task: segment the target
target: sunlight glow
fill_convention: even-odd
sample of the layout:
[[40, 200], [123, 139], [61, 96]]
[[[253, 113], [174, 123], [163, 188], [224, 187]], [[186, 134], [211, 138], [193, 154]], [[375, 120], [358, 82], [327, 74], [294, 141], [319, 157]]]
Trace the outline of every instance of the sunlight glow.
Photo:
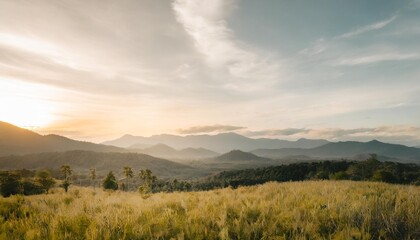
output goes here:
[[58, 50], [55, 46], [47, 42], [43, 41], [33, 38], [27, 38], [14, 35], [6, 33], [0, 33], [0, 44], [7, 45], [11, 47], [18, 48], [27, 51], [36, 53], [41, 54], [55, 55]]
[[35, 84], [30, 84], [8, 79], [0, 78], [0, 121], [4, 121], [18, 126], [27, 128], [40, 127], [44, 127], [53, 122], [54, 121], [54, 117], [53, 113], [55, 108], [54, 104], [48, 100], [49, 95], [51, 95], [51, 91], [44, 86]]

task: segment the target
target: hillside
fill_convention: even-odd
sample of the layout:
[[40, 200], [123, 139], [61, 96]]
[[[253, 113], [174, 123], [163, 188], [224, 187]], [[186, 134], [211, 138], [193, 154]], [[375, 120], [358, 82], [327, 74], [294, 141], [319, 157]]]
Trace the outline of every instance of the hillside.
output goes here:
[[73, 140], [68, 138], [56, 135], [48, 135], [44, 136], [36, 133], [13, 125], [5, 122], [0, 122], [0, 156], [5, 156], [15, 154], [15, 155], [46, 152], [57, 152], [73, 150], [82, 150], [102, 152], [122, 152], [126, 150], [124, 149], [113, 146], [109, 146], [105, 145]]
[[358, 155], [374, 153], [381, 156], [398, 160], [402, 162], [409, 162], [420, 163], [420, 149], [397, 144], [392, 144], [380, 142], [376, 140], [368, 142], [356, 142], [352, 141], [344, 142], [331, 143], [318, 147], [310, 149], [289, 148], [279, 149], [258, 149], [251, 152], [259, 156], [273, 158], [283, 158], [289, 156], [303, 155], [315, 158], [328, 158], [332, 159], [347, 158], [351, 159]]
[[162, 159], [157, 158], [143, 154], [131, 153], [104, 153], [88, 151], [82, 151], [79, 150], [75, 151], [59, 152], [32, 154], [21, 156], [12, 156], [0, 157], [0, 169], [45, 169], [43, 168], [57, 169], [64, 165], [69, 165], [76, 171], [80, 173], [86, 173], [91, 168], [95, 168], [99, 174], [104, 174], [107, 172], [112, 170], [118, 174], [124, 166], [130, 166], [136, 171], [147, 168], [152, 170], [154, 174], [162, 178], [172, 177], [173, 178], [184, 178], [194, 176], [201, 173], [199, 171], [191, 167], [181, 164]]
[[167, 145], [163, 144], [159, 144], [148, 147], [142, 149], [136, 147], [140, 145], [137, 144], [130, 147], [129, 150], [132, 152], [142, 153], [153, 156], [162, 158], [173, 159], [198, 159], [214, 157], [220, 154], [203, 148], [188, 148], [177, 150]]
[[103, 144], [112, 145], [120, 147], [129, 147], [136, 144], [146, 145], [165, 144], [173, 147], [177, 149], [192, 148], [204, 148], [216, 152], [226, 152], [234, 149], [238, 149], [244, 151], [250, 151], [259, 148], [311, 148], [320, 146], [329, 143], [327, 140], [322, 140], [300, 139], [296, 141], [289, 141], [277, 139], [260, 138], [256, 139], [250, 138], [234, 133], [223, 133], [215, 135], [193, 135], [181, 136], [165, 134], [148, 137], [125, 135], [120, 138], [114, 140], [103, 142]]

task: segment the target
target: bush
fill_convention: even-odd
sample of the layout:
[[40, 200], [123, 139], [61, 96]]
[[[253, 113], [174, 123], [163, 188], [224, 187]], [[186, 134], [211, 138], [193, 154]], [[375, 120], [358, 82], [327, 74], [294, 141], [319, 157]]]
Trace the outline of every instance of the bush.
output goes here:
[[110, 171], [107, 176], [103, 182], [103, 187], [104, 189], [117, 190], [118, 188], [118, 184], [114, 175], [112, 171]]
[[9, 197], [10, 195], [21, 194], [23, 189], [22, 188], [21, 180], [21, 176], [18, 174], [10, 172], [1, 172], [0, 175], [0, 191], [1, 195], [5, 197]]
[[41, 194], [45, 192], [45, 190], [42, 185], [29, 179], [25, 179], [22, 184], [23, 188], [23, 194], [26, 195], [32, 195]]

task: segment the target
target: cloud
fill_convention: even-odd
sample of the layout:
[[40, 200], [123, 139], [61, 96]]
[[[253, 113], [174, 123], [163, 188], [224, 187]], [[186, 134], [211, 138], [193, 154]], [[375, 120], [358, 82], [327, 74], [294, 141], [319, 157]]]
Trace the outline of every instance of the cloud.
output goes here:
[[351, 129], [335, 128], [319, 128], [315, 129], [307, 128], [296, 128], [272, 129], [257, 131], [247, 131], [243, 134], [249, 137], [265, 137], [295, 140], [300, 138], [317, 139], [324, 139], [332, 141], [369, 141], [375, 139], [386, 142], [403, 144], [411, 146], [420, 144], [420, 127], [405, 125], [396, 125], [394, 126], [381, 126], [373, 128], [355, 128]]
[[339, 140], [346, 137], [350, 137], [356, 135], [367, 134], [375, 130], [372, 128], [361, 128], [351, 129], [331, 128], [326, 128], [324, 129], [311, 129], [308, 133], [308, 135], [315, 136], [318, 138], [325, 138], [331, 140]]
[[414, 10], [420, 9], [420, 0], [413, 0], [409, 3], [408, 7], [409, 9]]
[[388, 53], [381, 53], [368, 55], [345, 58], [337, 60], [333, 65], [338, 66], [353, 66], [371, 64], [389, 61], [397, 61], [416, 60], [420, 60], [420, 54], [412, 53], [407, 53], [392, 52]]
[[[196, 1], [194, 0], [176, 0], [173, 4], [173, 8], [177, 19], [194, 43], [196, 50], [204, 56], [206, 62], [213, 72], [219, 72], [217, 77], [225, 80], [224, 86], [229, 89], [241, 91], [248, 89], [255, 91], [256, 88], [264, 86], [263, 82], [269, 82], [278, 79], [278, 65], [272, 61], [267, 55], [262, 55], [258, 50], [235, 39], [234, 33], [227, 25], [226, 18], [229, 14], [236, 6], [236, 0], [230, 0]], [[227, 76], [220, 76], [220, 74], [227, 74]], [[251, 80], [249, 82], [245, 81], [247, 79]], [[258, 85], [254, 83], [258, 81]]]
[[321, 38], [317, 40], [313, 43], [311, 47], [301, 50], [300, 53], [307, 55], [316, 55], [321, 53], [327, 50], [331, 46], [338, 42], [357, 36], [373, 31], [381, 29], [387, 26], [393, 22], [397, 19], [397, 14], [387, 19], [357, 28], [348, 32], [333, 37], [329, 39]]
[[247, 136], [254, 137], [271, 137], [292, 136], [298, 134], [304, 133], [308, 133], [310, 130], [311, 129], [299, 128], [286, 128], [284, 129], [271, 129], [259, 131], [249, 131], [245, 133]]
[[314, 129], [309, 132], [308, 136], [316, 138], [323, 138], [334, 141], [346, 141], [350, 140], [359, 141], [369, 141], [375, 139], [386, 142], [394, 143], [398, 143], [408, 145], [414, 145], [420, 143], [420, 128], [415, 126], [401, 125], [394, 126], [383, 126], [372, 128], [343, 129]]
[[178, 133], [183, 134], [192, 134], [203, 133], [222, 132], [227, 132], [245, 129], [245, 127], [236, 126], [226, 125], [210, 125], [208, 126], [194, 126], [189, 128], [183, 129], [177, 129]]
[[357, 28], [351, 31], [338, 36], [333, 39], [342, 39], [349, 38], [366, 33], [372, 31], [381, 29], [385, 27], [394, 21], [397, 17], [397, 15], [395, 15], [389, 18], [372, 24]]

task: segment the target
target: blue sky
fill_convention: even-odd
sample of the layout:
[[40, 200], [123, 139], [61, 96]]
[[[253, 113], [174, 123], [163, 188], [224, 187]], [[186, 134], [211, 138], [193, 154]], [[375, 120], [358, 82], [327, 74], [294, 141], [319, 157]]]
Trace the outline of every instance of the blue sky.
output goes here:
[[324, 138], [335, 141], [376, 139], [410, 145], [420, 145], [420, 0], [386, 1], [337, 1], [225, 0], [203, 1], [184, 0], [166, 1], [91, 1], [87, 2], [42, 0], [27, 2], [0, 0], [0, 119], [44, 133], [56, 133], [79, 139], [99, 141], [127, 133], [141, 135], [168, 133], [180, 134], [185, 133], [199, 134], [232, 131], [254, 137], [273, 137], [286, 139], [311, 138]]

